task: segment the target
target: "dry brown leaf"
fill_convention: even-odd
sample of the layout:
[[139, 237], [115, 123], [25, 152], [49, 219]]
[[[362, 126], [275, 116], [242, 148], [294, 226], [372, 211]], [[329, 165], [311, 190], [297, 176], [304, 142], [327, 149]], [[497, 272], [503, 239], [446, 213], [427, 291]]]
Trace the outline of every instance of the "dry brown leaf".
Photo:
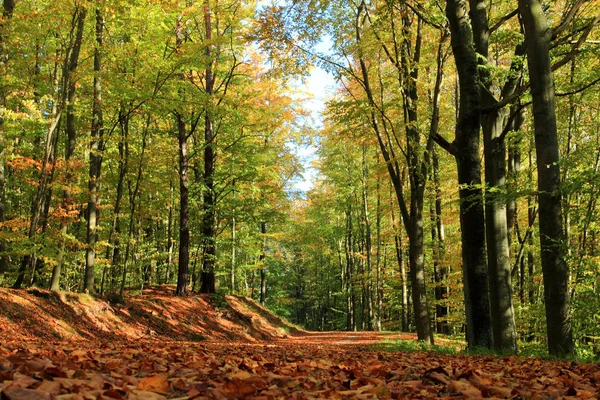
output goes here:
[[463, 379], [457, 381], [453, 380], [448, 387], [449, 393], [453, 394], [457, 393], [467, 397], [482, 397], [482, 394], [480, 390], [474, 386], [469, 382]]
[[148, 391], [163, 394], [169, 394], [169, 384], [166, 377], [162, 375], [154, 375], [140, 379], [137, 385], [137, 389], [144, 391]]
[[37, 388], [37, 390], [55, 395], [56, 395], [60, 394], [61, 386], [59, 382], [44, 380]]
[[155, 392], [135, 389], [133, 389], [127, 398], [130, 400], [166, 400], [166, 397], [160, 394]]
[[18, 388], [10, 388], [2, 390], [1, 394], [3, 400], [50, 400], [50, 395], [46, 393], [37, 390]]

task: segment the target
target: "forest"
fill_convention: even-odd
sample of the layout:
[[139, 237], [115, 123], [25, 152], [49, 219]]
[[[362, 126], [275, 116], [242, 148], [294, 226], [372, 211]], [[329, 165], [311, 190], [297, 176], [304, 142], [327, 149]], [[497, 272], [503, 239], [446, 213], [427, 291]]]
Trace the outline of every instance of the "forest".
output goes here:
[[[415, 331], [419, 340], [433, 344], [438, 336], [452, 335], [464, 338], [470, 349], [482, 348], [505, 354], [516, 354], [522, 346], [537, 345], [555, 357], [600, 352], [600, 217], [597, 201], [600, 188], [600, 2], [596, 0], [364, 0], [250, 1], [228, 0], [3, 0], [0, 24], [0, 287], [35, 287], [118, 299], [153, 285], [173, 284], [173, 295], [224, 293], [248, 296], [296, 324], [315, 331]], [[334, 77], [323, 113], [311, 114], [302, 84], [317, 67]], [[303, 192], [296, 184], [313, 170], [313, 187]], [[316, 156], [308, 165], [299, 148], [316, 147]]]

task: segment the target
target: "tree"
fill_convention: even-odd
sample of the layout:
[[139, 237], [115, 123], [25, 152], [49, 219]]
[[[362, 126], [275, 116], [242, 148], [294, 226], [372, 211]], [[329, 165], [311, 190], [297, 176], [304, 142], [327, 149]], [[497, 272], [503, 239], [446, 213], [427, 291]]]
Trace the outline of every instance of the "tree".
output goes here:
[[446, 13], [450, 26], [452, 47], [460, 84], [458, 117], [455, 134], [455, 139], [452, 144], [437, 140], [455, 156], [458, 172], [458, 181], [460, 189], [460, 213], [462, 248], [462, 261], [467, 327], [467, 340], [470, 348], [480, 347], [491, 348], [493, 344], [489, 296], [489, 288], [485, 246], [485, 224], [481, 183], [481, 164], [479, 160], [481, 100], [477, 57], [473, 40], [473, 35], [465, 0], [448, 0], [446, 6]]
[[549, 26], [541, 4], [538, 0], [519, 0], [519, 11], [523, 20], [533, 107], [536, 155], [537, 156], [539, 217], [542, 269], [544, 280], [544, 292], [549, 354], [560, 356], [570, 355], [574, 351], [571, 327], [570, 304], [568, 285], [568, 269], [565, 258], [561, 203], [559, 154], [555, 105], [555, 93], [550, 56], [550, 43], [553, 33]]
[[98, 217], [98, 209], [100, 185], [99, 181], [101, 172], [102, 160], [102, 153], [104, 145], [103, 137], [104, 133], [102, 101], [102, 83], [100, 75], [102, 68], [102, 61], [104, 20], [102, 7], [101, 3], [97, 3], [95, 12], [96, 22], [95, 28], [96, 40], [96, 45], [94, 51], [94, 70], [93, 109], [90, 148], [89, 183], [88, 182], [89, 198], [87, 209], [87, 236], [86, 265], [84, 283], [84, 290], [90, 293], [95, 293], [95, 266]]
[[[5, 84], [8, 58], [6, 41], [7, 43], [9, 32], [9, 24], [14, 12], [15, 4], [15, 0], [3, 0], [3, 6], [2, 19], [0, 22], [0, 71], [0, 108], [0, 144], [0, 224], [5, 221], [6, 205], [5, 187], [6, 183], [5, 168], [5, 158], [6, 140], [4, 130], [4, 122], [5, 118], [3, 113], [6, 108], [6, 91]], [[9, 267], [8, 262], [8, 257], [5, 253], [7, 247], [5, 241], [0, 241], [0, 274], [7, 272]]]

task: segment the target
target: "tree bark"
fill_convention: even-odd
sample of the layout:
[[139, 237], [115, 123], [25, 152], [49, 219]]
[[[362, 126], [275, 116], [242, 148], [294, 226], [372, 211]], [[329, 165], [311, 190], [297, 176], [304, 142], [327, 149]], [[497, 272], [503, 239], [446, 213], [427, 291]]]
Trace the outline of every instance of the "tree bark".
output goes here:
[[[66, 109], [67, 116], [66, 120], [67, 142], [65, 154], [65, 162], [67, 166], [67, 180], [72, 170], [70, 163], [75, 150], [76, 136], [76, 130], [74, 121], [73, 104], [75, 97], [76, 86], [72, 76], [78, 67], [80, 49], [82, 44], [85, 19], [87, 12], [85, 8], [77, 6], [73, 13], [70, 41], [66, 51], [62, 72], [61, 93], [58, 106], [46, 138], [46, 149], [39, 180], [38, 190], [32, 210], [32, 217], [30, 223], [29, 238], [34, 238], [44, 201], [46, 187], [49, 183], [49, 177], [46, 171], [46, 167], [53, 151], [52, 147], [53, 136], [59, 134], [58, 128], [62, 115], [62, 110]], [[21, 266], [17, 280], [13, 287], [20, 287], [23, 281], [25, 271], [29, 263], [35, 259], [35, 254], [33, 253], [24, 257]], [[62, 255], [59, 254], [59, 259], [53, 270], [51, 287], [56, 291], [59, 287], [59, 281], [62, 264]], [[66, 213], [70, 202], [70, 190], [66, 188], [63, 192], [63, 208]], [[61, 224], [61, 232], [66, 234], [67, 217], [63, 216]], [[64, 252], [64, 243], [59, 251]]]
[[[8, 56], [6, 50], [6, 46], [9, 36], [7, 31], [14, 12], [15, 4], [15, 0], [4, 0], [2, 18], [0, 22], [0, 107], [6, 107], [6, 101], [7, 89], [3, 86], [4, 80], [7, 69]], [[5, 185], [6, 181], [5, 172], [5, 156], [6, 140], [4, 131], [5, 127], [4, 118], [0, 115], [0, 225], [5, 221], [6, 204]], [[7, 272], [9, 268], [9, 256], [3, 253], [7, 250], [6, 244], [3, 240], [0, 244], [0, 274]]]
[[[503, 108], [482, 114], [481, 119], [484, 141], [485, 175], [486, 186], [485, 219], [490, 296], [491, 315], [494, 347], [498, 352], [517, 353], [516, 331], [512, 301], [511, 270], [507, 223], [506, 202], [503, 196], [506, 190], [506, 148], [503, 135], [506, 112]], [[498, 102], [491, 92], [492, 84], [488, 67], [489, 41], [490, 32], [488, 25], [487, 5], [485, 0], [470, 0], [470, 13], [472, 21], [475, 50], [481, 56], [479, 73], [481, 78], [481, 100], [483, 108], [495, 106]], [[502, 91], [502, 96], [512, 94], [517, 80], [509, 77]]]
[[469, 348], [492, 348], [493, 342], [490, 309], [488, 276], [485, 246], [485, 226], [481, 183], [480, 140], [480, 121], [481, 101], [477, 57], [474, 46], [472, 32], [465, 0], [448, 0], [446, 4], [446, 14], [450, 23], [452, 48], [459, 77], [459, 94], [460, 98], [454, 145], [457, 165], [459, 187], [463, 278], [465, 297], [467, 332], [467, 340]]
[[112, 268], [111, 279], [111, 288], [114, 288], [118, 278], [118, 267], [120, 266], [121, 254], [121, 206], [125, 179], [128, 172], [129, 164], [129, 116], [125, 111], [123, 105], [119, 113], [120, 137], [118, 148], [119, 152], [118, 171], [118, 178], [114, 203], [113, 218], [109, 236], [109, 245], [107, 249], [106, 258], [111, 261]]
[[94, 100], [92, 114], [92, 125], [91, 129], [89, 179], [88, 185], [89, 195], [89, 199], [87, 209], [87, 237], [86, 264], [84, 280], [84, 290], [91, 294], [95, 294], [95, 247], [97, 239], [98, 211], [98, 205], [100, 201], [100, 186], [99, 182], [103, 158], [102, 154], [104, 129], [103, 122], [102, 97], [102, 84], [100, 75], [102, 68], [103, 37], [104, 21], [101, 4], [98, 4], [96, 11], [96, 47], [94, 53], [94, 87], [93, 94]]
[[186, 295], [188, 292], [189, 278], [189, 248], [190, 242], [189, 219], [189, 200], [188, 177], [187, 131], [185, 122], [182, 116], [177, 115], [178, 136], [179, 150], [179, 179], [180, 199], [179, 222], [179, 243], [178, 275], [176, 291], [176, 295]]
[[133, 188], [133, 192], [131, 189], [131, 181], [128, 182], [129, 188], [129, 200], [130, 212], [129, 221], [123, 266], [119, 295], [122, 299], [125, 290], [128, 267], [131, 251], [131, 246], [133, 235], [135, 234], [136, 216], [137, 202], [140, 195], [140, 188], [142, 180], [143, 170], [148, 140], [149, 130], [151, 119], [150, 113], [149, 115], [148, 113], [142, 135], [141, 151], [139, 163], [137, 169], [136, 179]]
[[[215, 151], [213, 117], [210, 104], [205, 111], [204, 150], [204, 182], [203, 211], [203, 227], [204, 255], [201, 278], [201, 293], [215, 293], [215, 274], [214, 270], [216, 261], [215, 203], [214, 178], [216, 156]], [[208, 64], [205, 71], [205, 87], [206, 93], [211, 99], [214, 94], [214, 83], [215, 85], [212, 57], [212, 19], [210, 5], [208, 0], [204, 4], [206, 40], [207, 42], [205, 53]]]
[[267, 287], [266, 282], [266, 269], [264, 264], [265, 260], [266, 252], [266, 222], [261, 222], [261, 233], [263, 241], [261, 253], [259, 257], [260, 273], [260, 302], [263, 306], [265, 304]]
[[555, 106], [555, 91], [549, 52], [552, 31], [549, 26], [541, 4], [538, 0], [519, 0], [519, 11], [522, 17], [525, 33], [525, 40], [532, 97], [538, 177], [539, 225], [541, 250], [542, 271], [544, 282], [544, 291], [549, 354], [557, 356], [573, 355], [574, 350], [571, 322], [570, 299], [568, 288], [568, 269], [565, 259], [561, 204], [559, 155]]
[[[421, 23], [418, 24], [413, 55], [410, 37], [410, 18], [404, 17], [402, 23], [403, 43], [395, 43], [394, 54], [382, 44], [386, 54], [392, 63], [398, 70], [398, 79], [407, 89], [402, 93], [405, 118], [407, 150], [406, 156], [410, 174], [410, 203], [408, 207], [404, 198], [400, 167], [394, 153], [393, 143], [390, 143], [390, 136], [386, 130], [385, 115], [378, 115], [375, 111], [384, 114], [377, 106], [371, 86], [367, 62], [363, 56], [362, 41], [362, 31], [365, 20], [366, 4], [363, 0], [358, 7], [355, 25], [356, 41], [359, 47], [359, 63], [363, 86], [372, 110], [370, 116], [371, 124], [376, 134], [381, 153], [385, 162], [395, 191], [398, 204], [409, 240], [409, 269], [412, 288], [412, 296], [418, 340], [432, 343], [433, 339], [430, 324], [430, 318], [427, 303], [424, 269], [424, 251], [423, 204], [427, 170], [426, 162], [420, 154], [420, 133], [417, 126], [418, 120], [418, 94], [417, 90], [418, 68], [421, 45]], [[391, 18], [392, 30], [396, 29]], [[379, 116], [383, 122], [380, 128]], [[386, 133], [386, 139], [382, 131]]]

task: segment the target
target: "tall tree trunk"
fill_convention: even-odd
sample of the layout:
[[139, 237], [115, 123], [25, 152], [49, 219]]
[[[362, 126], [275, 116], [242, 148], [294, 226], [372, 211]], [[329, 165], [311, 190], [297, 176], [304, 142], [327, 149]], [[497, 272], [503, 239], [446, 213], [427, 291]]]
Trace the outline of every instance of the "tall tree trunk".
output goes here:
[[552, 33], [542, 7], [538, 0], [519, 0], [518, 4], [524, 27], [532, 97], [537, 161], [538, 181], [539, 222], [542, 270], [544, 282], [544, 291], [549, 354], [559, 356], [571, 355], [574, 351], [571, 322], [570, 299], [568, 288], [568, 269], [565, 259], [561, 204], [559, 156], [555, 107], [555, 92], [549, 52]]
[[[423, 209], [423, 201], [426, 178], [426, 162], [419, 152], [420, 135], [417, 124], [418, 120], [417, 107], [418, 99], [417, 84], [421, 42], [420, 20], [417, 31], [413, 56], [410, 39], [410, 18], [403, 18], [402, 35], [405, 39], [400, 43], [395, 43], [395, 55], [384, 46], [385, 53], [398, 70], [399, 81], [407, 86], [403, 94], [403, 101], [407, 139], [407, 160], [410, 172], [410, 206], [408, 207], [404, 198], [401, 170], [394, 152], [394, 144], [390, 142], [390, 136], [386, 129], [386, 117], [377, 106], [371, 86], [368, 67], [362, 53], [362, 32], [366, 17], [366, 4], [363, 0], [356, 10], [355, 33], [359, 56], [359, 63], [363, 86], [371, 108], [370, 122], [377, 136], [379, 147], [386, 164], [409, 239], [409, 262], [413, 303], [418, 340], [432, 342], [429, 313], [426, 297], [424, 269]], [[391, 30], [396, 30], [394, 24]]]
[[185, 122], [182, 116], [177, 115], [178, 136], [179, 150], [179, 179], [180, 199], [179, 222], [179, 243], [178, 276], [177, 282], [176, 295], [186, 295], [188, 292], [189, 278], [189, 250], [190, 242], [189, 219], [189, 200], [188, 177], [187, 131]]
[[173, 223], [174, 195], [173, 197], [174, 190], [173, 179], [171, 174], [170, 185], [170, 197], [168, 218], [167, 229], [167, 263], [164, 283], [168, 284], [170, 280], [170, 275], [172, 263], [173, 245], [172, 230]]
[[[373, 267], [372, 254], [372, 241], [371, 222], [368, 207], [368, 190], [367, 186], [368, 170], [366, 155], [366, 144], [363, 144], [362, 149], [362, 207], [362, 216], [364, 223], [365, 246], [366, 264], [366, 273], [365, 296], [367, 311], [367, 325], [369, 330], [372, 330], [375, 325], [374, 314], [375, 307], [372, 286], [372, 271]], [[363, 283], [365, 280], [363, 277]]]
[[[120, 265], [121, 242], [120, 238], [121, 230], [121, 205], [123, 194], [125, 178], [128, 172], [129, 160], [129, 147], [128, 143], [129, 133], [129, 116], [125, 111], [122, 104], [119, 114], [120, 138], [118, 146], [119, 156], [118, 167], [118, 177], [114, 203], [113, 218], [108, 238], [109, 244], [106, 251], [106, 259], [110, 261], [112, 267], [111, 276], [111, 289], [114, 288], [118, 278], [118, 268]], [[104, 284], [107, 272], [107, 266], [105, 266], [103, 274], [101, 292], [104, 293]]]
[[[73, 13], [69, 45], [66, 50], [62, 73], [61, 92], [61, 97], [59, 101], [59, 106], [54, 116], [46, 138], [46, 148], [39, 179], [38, 189], [32, 208], [32, 215], [29, 228], [28, 237], [33, 240], [37, 229], [41, 213], [44, 207], [44, 201], [46, 194], [46, 188], [49, 183], [49, 175], [46, 169], [53, 150], [52, 145], [54, 141], [53, 136], [58, 134], [58, 127], [61, 120], [62, 112], [66, 107], [67, 115], [66, 121], [67, 139], [67, 147], [65, 157], [65, 161], [67, 165], [67, 181], [69, 177], [71, 169], [70, 161], [75, 149], [76, 133], [73, 105], [75, 98], [76, 85], [72, 77], [78, 65], [80, 49], [82, 44], [85, 19], [87, 12], [85, 8], [77, 6]], [[35, 252], [23, 258], [18, 277], [13, 287], [20, 287], [23, 282], [25, 272], [29, 265], [35, 261]], [[62, 261], [59, 254], [60, 262], [54, 267], [52, 282], [56, 282], [54, 289], [58, 291], [58, 283]], [[66, 198], [70, 204], [70, 190], [66, 189], [63, 193], [63, 208]]]
[[[2, 18], [0, 21], [0, 107], [7, 107], [6, 100], [7, 90], [4, 86], [4, 80], [7, 69], [8, 55], [6, 49], [7, 43], [9, 36], [7, 31], [14, 12], [15, 0], [4, 0]], [[6, 182], [5, 169], [5, 153], [6, 143], [4, 118], [0, 114], [0, 225], [5, 221], [6, 203], [5, 186]], [[9, 256], [3, 253], [7, 250], [6, 242], [0, 241], [0, 274], [7, 272], [9, 268]]]
[[403, 248], [402, 237], [399, 231], [400, 228], [395, 216], [394, 209], [394, 205], [390, 193], [392, 227], [394, 231], [394, 237], [395, 253], [400, 275], [402, 288], [402, 299], [401, 322], [401, 328], [403, 332], [408, 332], [409, 328], [408, 309], [408, 286], [403, 254]]
[[134, 186], [132, 191], [131, 186], [131, 182], [128, 182], [129, 190], [130, 191], [129, 198], [130, 212], [127, 236], [121, 281], [119, 292], [120, 297], [124, 297], [128, 267], [131, 251], [131, 247], [132, 239], [135, 233], [136, 214], [138, 197], [140, 197], [140, 188], [142, 180], [143, 170], [150, 126], [151, 122], [151, 115], [148, 113], [146, 120], [144, 129], [142, 135], [141, 152]]
[[232, 225], [231, 229], [232, 241], [231, 260], [230, 275], [230, 294], [235, 294], [236, 292], [235, 284], [236, 284], [235, 278], [236, 272], [236, 254], [237, 250], [236, 245], [236, 229], [237, 231], [236, 222], [236, 212], [234, 207], [232, 211]]
[[84, 290], [91, 294], [95, 293], [95, 247], [97, 238], [98, 210], [100, 185], [99, 182], [103, 158], [102, 154], [103, 148], [103, 136], [104, 132], [102, 106], [102, 84], [100, 75], [102, 68], [103, 34], [104, 22], [103, 13], [101, 8], [101, 4], [97, 4], [96, 15], [96, 45], [94, 53], [94, 87], [93, 94], [94, 100], [92, 114], [92, 125], [91, 129], [89, 179], [88, 187], [89, 193], [89, 199], [87, 209], [87, 237], [86, 264], [84, 280]]
[[[509, 186], [516, 184], [521, 168], [521, 154], [520, 145], [522, 140], [517, 138], [509, 142], [508, 147], [508, 169], [507, 174]], [[518, 206], [516, 200], [512, 198], [510, 198], [507, 203], [507, 222], [509, 245], [512, 243], [512, 233], [516, 228], [518, 221]], [[511, 114], [515, 115], [511, 128], [511, 132], [519, 132], [522, 128], [525, 118], [524, 109], [520, 104], [511, 108]]]
[[[377, 198], [376, 207], [376, 282], [375, 286], [376, 294], [376, 327], [377, 331], [382, 331], [383, 294], [383, 288], [384, 272], [382, 266], [381, 256], [382, 242], [382, 236], [381, 232], [382, 218], [381, 193], [381, 186], [380, 177], [378, 174], [377, 179], [376, 194]], [[379, 157], [376, 158], [379, 164]], [[384, 259], [385, 261], [385, 254]]]
[[345, 250], [346, 265], [345, 266], [345, 279], [346, 307], [347, 311], [346, 330], [350, 331], [354, 330], [356, 323], [355, 313], [354, 290], [353, 284], [354, 274], [354, 259], [353, 250], [354, 242], [353, 238], [352, 209], [350, 205], [346, 213], [346, 227]]
[[[436, 308], [436, 332], [444, 334], [449, 334], [449, 327], [447, 321], [448, 311], [449, 307], [443, 303], [447, 303], [448, 289], [448, 270], [447, 263], [444, 258], [445, 252], [445, 236], [444, 227], [442, 219], [442, 195], [439, 171], [439, 158], [436, 147], [432, 147], [430, 152], [431, 166], [435, 197], [431, 212], [432, 224], [431, 231], [433, 246], [433, 258], [434, 268]], [[432, 113], [431, 117], [429, 135], [429, 140], [438, 135], [439, 126], [440, 101], [442, 85], [444, 77], [444, 65], [448, 54], [444, 49], [447, 37], [447, 33], [443, 31], [439, 42], [437, 54], [436, 77], [433, 94], [431, 98]]]
[[[216, 292], [215, 283], [216, 243], [215, 214], [216, 201], [214, 187], [214, 176], [216, 155], [215, 152], [213, 116], [210, 104], [205, 111], [204, 174], [203, 219], [204, 260], [202, 269], [200, 293], [212, 293]], [[212, 56], [212, 18], [209, 0], [206, 0], [204, 6], [206, 39], [207, 43], [205, 51], [206, 60], [208, 64], [205, 71], [205, 87], [206, 93], [211, 99], [214, 93], [214, 76]]]
[[473, 348], [479, 347], [492, 348], [493, 343], [490, 308], [488, 275], [485, 246], [485, 225], [481, 181], [480, 142], [480, 119], [481, 101], [477, 57], [474, 46], [472, 32], [465, 0], [448, 0], [446, 4], [446, 14], [450, 23], [452, 48], [459, 77], [459, 93], [460, 99], [453, 151], [457, 162], [460, 204], [460, 216], [462, 251], [463, 281], [464, 285], [468, 347]]
[[261, 222], [261, 235], [263, 240], [261, 253], [259, 257], [260, 273], [260, 302], [263, 306], [265, 304], [267, 287], [266, 282], [266, 269], [264, 263], [265, 263], [266, 249], [266, 222]]
[[119, 266], [121, 266], [121, 217], [121, 206], [123, 195], [125, 179], [127, 175], [129, 166], [129, 116], [122, 107], [119, 113], [120, 139], [118, 146], [119, 154], [119, 167], [118, 178], [115, 196], [113, 218], [111, 229], [109, 236], [109, 242], [110, 246], [107, 249], [107, 259], [111, 261], [112, 268], [111, 279], [111, 287], [115, 287], [118, 277]]
[[[481, 114], [481, 123], [484, 139], [486, 195], [485, 209], [487, 250], [490, 285], [490, 302], [494, 347], [497, 351], [517, 353], [516, 331], [512, 301], [511, 270], [507, 224], [506, 201], [502, 195], [506, 190], [506, 147], [503, 133], [506, 114], [505, 109], [498, 109]], [[470, 13], [472, 22], [475, 48], [482, 66], [479, 70], [482, 85], [481, 90], [482, 107], [494, 107], [498, 102], [492, 94], [492, 80], [487, 66], [489, 51], [489, 32], [486, 0], [470, 0]], [[517, 80], [510, 75], [502, 91], [503, 96], [513, 93]], [[517, 49], [518, 56], [524, 55]], [[520, 65], [520, 62], [512, 65]]]
[[431, 217], [432, 221], [431, 232], [433, 247], [433, 251], [434, 273], [436, 285], [435, 289], [436, 307], [436, 333], [449, 334], [449, 326], [447, 320], [448, 313], [447, 298], [449, 293], [447, 279], [448, 281], [448, 268], [444, 257], [445, 251], [445, 236], [444, 227], [442, 219], [442, 209], [441, 186], [439, 174], [439, 158], [435, 147], [432, 151], [432, 170], [435, 193], [435, 198], [434, 203], [431, 208]]
[[[533, 248], [534, 250], [534, 237], [532, 230], [528, 238], [527, 262], [528, 268], [528, 296], [529, 304], [534, 305], [536, 301], [536, 292], [534, 283], [535, 269], [535, 262]], [[527, 200], [528, 206], [528, 225], [531, 230], [535, 221], [534, 207], [534, 199], [529, 195]], [[529, 160], [528, 179], [530, 183], [533, 183], [533, 176], [532, 172], [534, 168], [533, 163], [533, 156], [532, 145], [530, 148], [528, 156]]]

